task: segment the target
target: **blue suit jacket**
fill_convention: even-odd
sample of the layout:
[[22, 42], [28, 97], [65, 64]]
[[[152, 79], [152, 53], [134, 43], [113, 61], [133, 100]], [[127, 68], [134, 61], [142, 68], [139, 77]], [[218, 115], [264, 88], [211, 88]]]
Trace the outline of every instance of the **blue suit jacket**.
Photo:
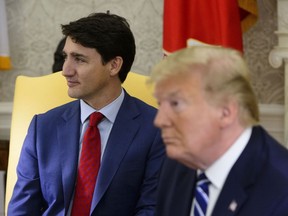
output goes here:
[[[212, 216], [288, 216], [288, 150], [282, 146], [265, 132], [263, 128], [259, 127], [254, 127], [248, 144], [232, 168], [227, 178], [213, 210]], [[159, 189], [157, 203], [156, 216], [190, 216], [191, 207], [195, 185], [196, 172], [173, 160], [167, 159], [163, 165], [162, 171], [158, 188]]]
[[[125, 93], [125, 97], [111, 131], [102, 160], [94, 193], [94, 198], [92, 202], [92, 215], [110, 216], [147, 215], [153, 215], [156, 201], [156, 190], [159, 172], [165, 152], [160, 135], [160, 131], [153, 126], [153, 121], [156, 113], [156, 109]], [[8, 214], [12, 216], [19, 215], [66, 215], [72, 198], [77, 172], [79, 148], [80, 124], [80, 104], [78, 100], [51, 110], [44, 114], [34, 116], [25, 139], [17, 169], [18, 179], [8, 209]]]

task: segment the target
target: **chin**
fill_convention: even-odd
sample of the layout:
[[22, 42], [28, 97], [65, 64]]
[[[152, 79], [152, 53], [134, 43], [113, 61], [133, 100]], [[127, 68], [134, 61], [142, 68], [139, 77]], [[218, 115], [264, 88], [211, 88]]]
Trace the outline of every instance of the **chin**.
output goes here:
[[170, 146], [166, 146], [166, 153], [169, 158], [176, 160], [178, 160], [180, 155], [179, 154], [179, 150], [178, 152], [176, 148], [176, 151], [174, 146], [174, 148]]
[[81, 96], [78, 92], [71, 89], [68, 89], [68, 93], [69, 97], [73, 98], [80, 99]]

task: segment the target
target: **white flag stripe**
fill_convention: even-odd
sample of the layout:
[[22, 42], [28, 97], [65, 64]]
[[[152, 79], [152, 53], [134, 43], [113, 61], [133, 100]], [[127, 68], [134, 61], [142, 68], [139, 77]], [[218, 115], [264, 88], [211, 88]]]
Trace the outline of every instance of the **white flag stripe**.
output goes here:
[[0, 0], [0, 70], [7, 70], [11, 69], [12, 65], [11, 67], [9, 44], [8, 31], [7, 22], [6, 9], [5, 0]]
[[7, 23], [6, 9], [5, 0], [0, 0], [0, 56], [9, 56], [9, 45]]

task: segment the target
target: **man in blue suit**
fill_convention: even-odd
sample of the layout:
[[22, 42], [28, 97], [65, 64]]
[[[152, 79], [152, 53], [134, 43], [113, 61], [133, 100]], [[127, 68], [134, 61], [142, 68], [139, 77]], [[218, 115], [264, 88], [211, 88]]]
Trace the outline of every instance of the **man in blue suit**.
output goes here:
[[17, 170], [18, 177], [8, 209], [8, 215], [73, 215], [73, 208], [78, 165], [80, 160], [83, 137], [89, 121], [90, 114], [96, 111], [105, 116], [98, 125], [101, 139], [101, 163], [88, 215], [114, 216], [145, 215], [154, 215], [158, 177], [164, 154], [164, 146], [161, 140], [160, 132], [153, 124], [153, 120], [156, 114], [156, 109], [133, 97], [129, 96], [121, 86], [131, 68], [135, 54], [135, 43], [133, 35], [126, 20], [122, 17], [107, 13], [96, 13], [62, 26], [62, 33], [67, 37], [63, 51], [65, 59], [62, 72], [67, 81], [69, 96], [78, 100], [53, 109], [43, 114], [34, 116], [28, 130], [28, 133], [24, 142]]
[[268, 134], [261, 126], [257, 126], [259, 119], [258, 104], [250, 82], [248, 67], [244, 61], [241, 53], [232, 49], [208, 46], [196, 46], [177, 51], [158, 64], [152, 71], [151, 77], [155, 84], [155, 95], [159, 104], [158, 111], [154, 124], [160, 128], [168, 157], [163, 164], [159, 182], [156, 210], [156, 216], [192, 216], [196, 215], [217, 216], [288, 216], [288, 150]]

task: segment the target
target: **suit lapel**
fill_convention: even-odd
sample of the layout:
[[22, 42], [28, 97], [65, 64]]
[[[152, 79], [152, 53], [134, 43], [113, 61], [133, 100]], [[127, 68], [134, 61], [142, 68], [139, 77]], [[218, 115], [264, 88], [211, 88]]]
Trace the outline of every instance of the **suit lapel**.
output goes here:
[[[227, 182], [223, 188], [218, 200], [213, 211], [213, 216], [219, 215], [228, 216], [236, 215], [236, 214], [247, 198], [247, 195], [244, 189], [243, 190], [243, 185], [231, 184]], [[237, 181], [240, 179], [236, 179], [233, 181]]]
[[110, 184], [121, 163], [122, 160], [130, 146], [134, 137], [139, 129], [140, 125], [135, 118], [139, 115], [139, 111], [136, 106], [133, 100], [130, 96], [125, 93], [125, 97], [121, 106], [118, 114], [116, 118], [108, 140], [107, 145], [103, 157], [97, 180], [92, 203], [92, 209], [94, 209], [100, 200]]
[[65, 110], [63, 114], [59, 120], [59, 124], [57, 124], [57, 130], [58, 142], [61, 159], [62, 181], [64, 198], [65, 212], [67, 212], [69, 207], [74, 188], [77, 173], [77, 169], [79, 149], [79, 142], [80, 120], [80, 114], [79, 101], [71, 102], [71, 106]]
[[197, 176], [196, 171], [186, 167], [186, 166], [179, 164], [177, 169], [175, 169], [177, 173], [169, 180], [175, 182], [173, 194], [168, 195], [173, 198], [171, 199], [174, 200], [170, 203], [174, 203], [172, 209], [168, 210], [170, 211], [170, 215], [190, 215], [192, 203], [193, 198], [195, 189], [196, 177]]

